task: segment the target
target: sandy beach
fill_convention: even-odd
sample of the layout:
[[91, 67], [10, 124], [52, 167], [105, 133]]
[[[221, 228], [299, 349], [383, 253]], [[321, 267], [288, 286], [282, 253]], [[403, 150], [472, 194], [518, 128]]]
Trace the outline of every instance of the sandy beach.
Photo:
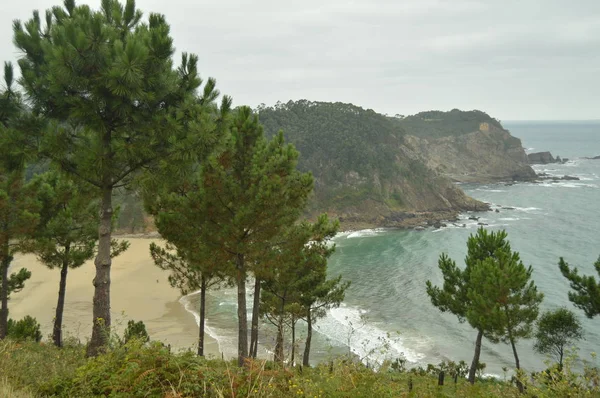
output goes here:
[[[153, 264], [148, 247], [153, 242], [160, 244], [160, 240], [135, 237], [126, 239], [131, 243], [129, 249], [113, 260], [111, 275], [111, 305], [113, 326], [121, 333], [128, 320], [143, 321], [151, 338], [169, 344], [175, 349], [196, 348], [198, 332], [198, 327], [192, 314], [186, 311], [179, 301], [181, 295], [178, 289], [171, 287], [168, 281], [168, 272], [161, 270]], [[14, 319], [20, 319], [28, 314], [34, 317], [41, 323], [44, 339], [51, 334], [57, 299], [60, 274], [59, 269], [50, 270], [42, 264], [32, 255], [17, 255], [13, 263], [12, 270], [25, 267], [31, 271], [32, 275], [21, 292], [12, 295], [9, 303], [10, 317]], [[89, 261], [80, 268], [69, 270], [63, 324], [64, 335], [76, 336], [83, 342], [90, 338], [92, 321], [92, 304], [93, 290], [92, 281], [95, 272], [93, 261]], [[206, 334], [205, 343], [205, 353], [209, 355], [220, 356], [218, 343]]]

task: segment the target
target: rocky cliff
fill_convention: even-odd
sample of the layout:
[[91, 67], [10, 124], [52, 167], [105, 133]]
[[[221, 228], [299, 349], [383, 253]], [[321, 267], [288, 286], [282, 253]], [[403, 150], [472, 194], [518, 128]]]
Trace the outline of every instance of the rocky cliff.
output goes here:
[[419, 155], [420, 159], [430, 168], [456, 182], [473, 182], [482, 183], [502, 181], [532, 181], [537, 176], [530, 166], [528, 158], [519, 139], [511, 135], [498, 121], [479, 111], [462, 112], [456, 109], [449, 112], [425, 112], [402, 119], [398, 123], [406, 129], [405, 144]]

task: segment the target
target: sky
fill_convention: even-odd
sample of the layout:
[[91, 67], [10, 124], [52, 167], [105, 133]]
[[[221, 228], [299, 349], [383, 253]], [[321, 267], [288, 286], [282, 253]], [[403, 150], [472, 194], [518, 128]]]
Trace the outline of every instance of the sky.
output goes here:
[[[218, 90], [233, 97], [235, 105], [266, 105], [300, 99], [348, 102], [383, 113], [410, 115], [425, 110], [480, 109], [501, 120], [577, 120], [600, 119], [600, 0], [337, 0], [138, 0], [137, 5], [144, 13], [157, 12], [166, 15], [178, 54], [182, 51], [199, 54], [201, 76], [217, 78]], [[33, 9], [43, 10], [61, 4], [63, 0], [0, 0], [0, 61], [15, 61], [19, 55], [12, 43], [12, 19], [29, 19]], [[98, 9], [101, 0], [78, 1]]]

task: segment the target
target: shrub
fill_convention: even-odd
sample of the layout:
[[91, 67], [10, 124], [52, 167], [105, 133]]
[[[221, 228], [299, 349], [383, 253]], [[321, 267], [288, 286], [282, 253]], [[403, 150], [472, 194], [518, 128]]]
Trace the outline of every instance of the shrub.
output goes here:
[[12, 319], [8, 319], [8, 337], [19, 341], [28, 340], [32, 340], [36, 342], [41, 341], [42, 337], [41, 329], [40, 325], [34, 317], [27, 316], [17, 322]]
[[133, 320], [129, 320], [127, 326], [126, 330], [125, 330], [123, 339], [124, 343], [128, 342], [132, 339], [137, 339], [144, 343], [148, 342], [150, 339], [146, 329], [145, 324], [141, 321], [136, 322]]

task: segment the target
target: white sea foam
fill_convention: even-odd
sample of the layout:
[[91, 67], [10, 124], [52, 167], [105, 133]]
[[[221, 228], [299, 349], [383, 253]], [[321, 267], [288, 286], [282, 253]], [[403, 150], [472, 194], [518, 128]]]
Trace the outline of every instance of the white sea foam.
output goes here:
[[507, 207], [511, 207], [515, 210], [524, 212], [528, 213], [535, 212], [543, 209], [535, 207], [526, 207], [508, 206], [504, 206]]
[[517, 217], [516, 218], [514, 217], [505, 217], [503, 218], [499, 218], [500, 221], [518, 221], [522, 219]]
[[330, 309], [325, 318], [321, 319], [315, 326], [315, 330], [337, 343], [348, 347], [350, 351], [359, 356], [364, 362], [375, 363], [381, 363], [386, 359], [398, 358], [404, 356], [410, 363], [416, 363], [425, 356], [403, 345], [403, 338], [394, 336], [364, 318], [366, 311], [359, 308], [343, 305], [338, 308]]
[[353, 238], [375, 236], [385, 231], [381, 228], [376, 228], [378, 229], [366, 229], [357, 231], [353, 231], [348, 234], [347, 237], [348, 239]]
[[[225, 352], [229, 348], [233, 347], [235, 342], [229, 338], [225, 336], [225, 331], [221, 331], [220, 329], [215, 327], [211, 327], [209, 324], [208, 318], [205, 318], [205, 331], [208, 335], [216, 340], [218, 344], [220, 352]], [[185, 310], [194, 316], [195, 319], [198, 326], [200, 325], [200, 316], [198, 312], [193, 307], [192, 301], [190, 297], [196, 295], [200, 293], [200, 291], [196, 291], [186, 296], [181, 297], [179, 301], [184, 307]]]

